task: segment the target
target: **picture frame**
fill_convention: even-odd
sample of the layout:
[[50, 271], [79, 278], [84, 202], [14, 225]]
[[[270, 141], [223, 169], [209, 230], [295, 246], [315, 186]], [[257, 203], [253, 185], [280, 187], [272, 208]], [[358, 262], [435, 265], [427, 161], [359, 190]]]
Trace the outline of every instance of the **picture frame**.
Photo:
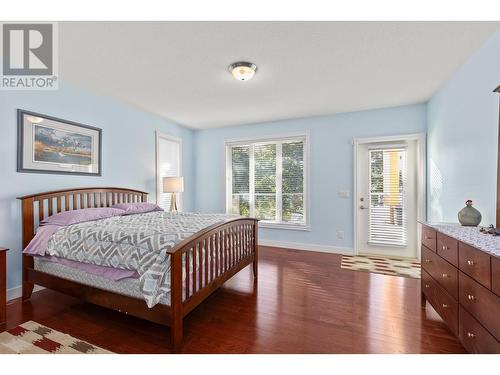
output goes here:
[[75, 122], [20, 109], [17, 110], [18, 142], [17, 172], [26, 173], [61, 174], [95, 176], [102, 176], [102, 129]]

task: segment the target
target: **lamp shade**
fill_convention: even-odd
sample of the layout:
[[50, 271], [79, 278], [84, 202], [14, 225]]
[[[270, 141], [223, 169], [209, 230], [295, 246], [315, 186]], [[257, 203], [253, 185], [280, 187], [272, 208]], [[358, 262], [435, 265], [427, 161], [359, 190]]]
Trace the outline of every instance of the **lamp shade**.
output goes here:
[[176, 193], [183, 192], [184, 188], [184, 186], [183, 177], [164, 177], [163, 180], [163, 192], [168, 193]]

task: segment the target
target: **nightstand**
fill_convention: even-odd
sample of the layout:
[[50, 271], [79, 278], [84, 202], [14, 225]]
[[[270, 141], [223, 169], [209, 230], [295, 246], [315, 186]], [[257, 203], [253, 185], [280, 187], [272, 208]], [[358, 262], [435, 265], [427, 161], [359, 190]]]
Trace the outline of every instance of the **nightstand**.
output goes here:
[[8, 249], [0, 247], [0, 325], [6, 322], [6, 254]]

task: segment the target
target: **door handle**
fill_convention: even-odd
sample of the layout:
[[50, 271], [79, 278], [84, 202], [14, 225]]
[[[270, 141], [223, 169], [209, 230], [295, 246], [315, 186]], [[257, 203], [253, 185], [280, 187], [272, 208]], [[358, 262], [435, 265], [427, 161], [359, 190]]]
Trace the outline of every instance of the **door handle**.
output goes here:
[[363, 205], [360, 205], [359, 208], [363, 210], [366, 209], [368, 208]]

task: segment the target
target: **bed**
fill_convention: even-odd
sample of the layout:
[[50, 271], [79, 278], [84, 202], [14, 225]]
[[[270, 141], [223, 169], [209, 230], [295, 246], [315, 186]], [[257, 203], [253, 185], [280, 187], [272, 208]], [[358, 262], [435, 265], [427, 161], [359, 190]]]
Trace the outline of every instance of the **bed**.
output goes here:
[[[169, 266], [168, 282], [169, 291], [161, 296], [155, 304], [151, 304], [140, 298], [136, 279], [126, 279], [115, 282], [67, 266], [29, 255], [23, 253], [23, 301], [30, 298], [35, 284], [67, 294], [95, 304], [170, 327], [173, 352], [180, 352], [182, 347], [183, 329], [183, 318], [226, 281], [248, 265], [252, 264], [254, 279], [258, 274], [257, 262], [258, 256], [257, 238], [258, 224], [257, 219], [236, 217], [221, 218], [215, 223], [204, 227], [188, 237], [178, 241], [171, 247], [166, 250]], [[22, 233], [23, 249], [25, 249], [34, 237], [41, 221], [57, 213], [88, 208], [109, 207], [121, 203], [147, 202], [147, 193], [133, 189], [98, 187], [55, 191], [35, 194], [20, 197], [22, 210]]]

